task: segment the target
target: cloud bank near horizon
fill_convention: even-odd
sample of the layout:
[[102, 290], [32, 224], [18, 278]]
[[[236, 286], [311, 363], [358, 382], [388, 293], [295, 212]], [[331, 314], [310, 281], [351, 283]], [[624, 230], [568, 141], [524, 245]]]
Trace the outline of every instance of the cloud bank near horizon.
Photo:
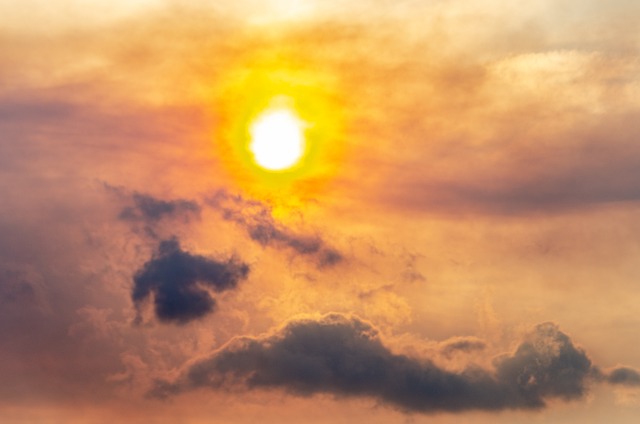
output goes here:
[[538, 324], [518, 346], [515, 352], [495, 358], [491, 371], [472, 364], [460, 371], [450, 371], [425, 358], [416, 358], [392, 352], [382, 341], [376, 328], [360, 318], [331, 313], [319, 319], [304, 319], [291, 321], [274, 334], [262, 337], [239, 337], [207, 358], [190, 363], [176, 381], [159, 381], [150, 393], [152, 397], [164, 398], [195, 389], [226, 390], [242, 386], [249, 390], [279, 389], [296, 396], [306, 396], [322, 393], [342, 397], [369, 397], [408, 413], [460, 412], [472, 410], [541, 409], [552, 399], [568, 401], [583, 398], [590, 382], [603, 380], [613, 384], [638, 386], [640, 373], [632, 368], [617, 368], [605, 373], [594, 367], [587, 354], [553, 323]]

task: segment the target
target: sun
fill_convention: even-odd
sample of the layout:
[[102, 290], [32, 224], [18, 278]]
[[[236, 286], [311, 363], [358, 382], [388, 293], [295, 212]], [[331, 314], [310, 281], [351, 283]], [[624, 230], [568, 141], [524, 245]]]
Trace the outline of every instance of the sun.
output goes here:
[[304, 134], [305, 124], [292, 110], [286, 107], [275, 107], [267, 110], [258, 116], [252, 124], [249, 131], [251, 138], [249, 149], [257, 165], [269, 171], [284, 171], [296, 165], [304, 156], [306, 143]]
[[313, 67], [295, 58], [273, 61], [259, 57], [230, 68], [222, 80], [226, 82], [212, 94], [211, 118], [216, 159], [226, 177], [241, 190], [261, 198], [310, 198], [324, 190], [341, 170], [348, 144], [344, 143], [346, 132], [343, 97], [344, 92], [333, 77], [320, 73]]

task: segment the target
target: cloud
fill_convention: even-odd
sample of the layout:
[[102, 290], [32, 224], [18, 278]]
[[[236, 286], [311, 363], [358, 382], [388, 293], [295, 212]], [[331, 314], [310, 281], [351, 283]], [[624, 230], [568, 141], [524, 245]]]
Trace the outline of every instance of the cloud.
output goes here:
[[319, 268], [327, 267], [335, 265], [344, 259], [343, 255], [336, 249], [327, 245], [323, 239], [316, 235], [301, 234], [294, 231], [278, 222], [273, 218], [270, 208], [261, 202], [254, 200], [249, 200], [237, 195], [232, 195], [221, 189], [209, 201], [210, 205], [221, 211], [224, 219], [236, 223], [245, 228], [250, 238], [264, 247], [268, 246], [289, 249], [302, 256], [312, 257]]
[[187, 216], [193, 214], [198, 214], [200, 211], [200, 205], [195, 201], [182, 199], [168, 200], [157, 199], [149, 195], [137, 193], [133, 193], [132, 198], [134, 205], [125, 207], [120, 213], [119, 218], [123, 220], [136, 221], [156, 222], [166, 217]]
[[640, 386], [640, 371], [630, 367], [621, 366], [610, 369], [606, 372], [594, 367], [593, 374], [597, 380], [606, 382], [613, 385], [632, 387], [636, 387]]
[[118, 219], [129, 224], [134, 232], [145, 236], [154, 241], [169, 237], [166, 234], [173, 234], [176, 230], [175, 224], [181, 222], [185, 224], [190, 223], [192, 219], [200, 217], [201, 207], [197, 201], [186, 199], [161, 199], [145, 193], [131, 192], [124, 188], [103, 183], [106, 190], [117, 197], [124, 205], [118, 215]]
[[0, 96], [0, 121], [17, 123], [38, 121], [49, 122], [66, 118], [75, 112], [73, 105], [60, 101], [54, 101], [43, 99], [23, 99], [28, 96], [24, 93], [22, 97], [16, 96]]
[[633, 386], [640, 386], [640, 371], [629, 367], [619, 367], [610, 371], [607, 377], [607, 381], [612, 384], [618, 385]]
[[[526, 52], [489, 62], [471, 75], [483, 75], [477, 90], [464, 90], [465, 103], [452, 110], [446, 95], [451, 89], [447, 83], [436, 89], [433, 98], [444, 103], [433, 107], [431, 115], [450, 123], [446, 132], [441, 132], [428, 121], [415, 117], [418, 123], [403, 132], [403, 140], [412, 145], [395, 153], [393, 145], [386, 146], [388, 160], [378, 158], [380, 179], [372, 180], [377, 190], [371, 192], [389, 206], [420, 210], [427, 213], [471, 213], [495, 215], [518, 215], [567, 212], [628, 203], [637, 203], [640, 199], [640, 191], [635, 183], [640, 176], [640, 150], [636, 141], [639, 135], [637, 91], [639, 66], [631, 57], [560, 49], [538, 53]], [[465, 117], [465, 127], [475, 129], [457, 132], [455, 123], [462, 113]], [[423, 166], [424, 158], [428, 158], [429, 167]]]
[[240, 281], [247, 278], [250, 267], [234, 258], [221, 261], [190, 253], [182, 249], [176, 238], [161, 241], [154, 256], [135, 274], [132, 298], [138, 311], [138, 322], [141, 318], [140, 314], [142, 304], [146, 299], [153, 297], [155, 314], [160, 321], [182, 324], [201, 318], [215, 310], [216, 302], [210, 292], [221, 292], [234, 289]]
[[22, 281], [16, 282], [11, 280], [5, 281], [4, 276], [0, 276], [0, 305], [10, 305], [19, 302], [27, 302], [29, 303], [34, 302], [36, 295], [33, 287], [28, 281]]
[[466, 353], [483, 350], [486, 348], [486, 344], [484, 341], [474, 337], [457, 337], [448, 340], [442, 343], [440, 349], [440, 353], [446, 357], [450, 357], [459, 352]]
[[567, 400], [579, 398], [586, 392], [585, 381], [591, 372], [591, 362], [583, 350], [574, 346], [569, 337], [558, 329], [557, 325], [549, 322], [536, 326], [533, 333], [522, 343], [518, 347], [515, 354], [496, 359], [496, 373], [498, 380], [510, 387], [517, 388], [518, 394], [527, 400], [527, 404], [538, 406], [544, 405], [543, 398], [548, 397], [557, 397]]
[[[0, 235], [0, 261], [25, 272], [0, 281], [0, 366], [3, 421], [136, 421], [125, 414], [133, 410], [147, 421], [197, 421], [211, 409], [228, 409], [218, 421], [283, 422], [281, 405], [243, 408], [217, 401], [194, 405], [191, 398], [174, 408], [151, 408], [129, 396], [113, 404], [114, 387], [105, 384], [105, 377], [123, 371], [150, 380], [235, 334], [258, 334], [270, 320], [302, 311], [363, 310], [390, 326], [402, 322], [421, 332], [437, 322], [437, 337], [479, 327], [490, 333], [500, 321], [516, 327], [533, 315], [608, 327], [590, 339], [604, 354], [618, 352], [631, 362], [640, 352], [627, 336], [637, 329], [637, 237], [636, 224], [640, 163], [638, 111], [637, 11], [640, 3], [570, 2], [490, 7], [480, 2], [321, 2], [333, 13], [274, 27], [253, 24], [244, 12], [259, 17], [264, 8], [249, 0], [186, 10], [171, 3], [111, 25], [100, 17], [120, 6], [72, 6], [83, 2], [29, 0], [30, 8], [24, 2], [1, 2], [25, 13], [1, 13], [0, 102]], [[373, 245], [425, 254], [415, 267], [429, 269], [429, 283], [395, 284], [399, 277], [411, 282], [414, 274], [368, 251], [359, 256], [377, 275], [358, 267], [337, 284], [318, 274], [314, 284], [302, 283], [279, 265], [280, 255], [322, 264], [320, 253], [332, 242], [323, 232], [319, 248], [313, 231], [268, 215], [266, 230], [255, 231], [255, 247], [273, 251], [261, 265], [266, 279], [237, 301], [200, 280], [188, 287], [203, 290], [217, 303], [216, 325], [158, 326], [141, 331], [129, 327], [134, 271], [146, 262], [167, 262], [157, 246], [178, 232], [178, 252], [194, 257], [205, 239], [233, 245], [234, 228], [246, 235], [261, 222], [244, 203], [233, 206], [248, 221], [184, 228], [180, 224], [196, 213], [175, 203], [206, 192], [221, 184], [242, 185], [222, 167], [228, 159], [217, 147], [224, 121], [243, 108], [226, 110], [220, 99], [233, 103], [227, 86], [259, 70], [254, 64], [287, 68], [274, 77], [289, 77], [337, 97], [331, 115], [345, 122], [326, 142], [345, 149], [325, 163], [329, 171], [316, 213], [324, 226], [356, 240], [366, 232]], [[570, 49], [580, 52], [602, 51], [593, 61], [575, 66], [584, 76], [553, 69], [533, 75], [529, 63], [495, 67], [524, 53], [536, 62], [549, 51]], [[509, 220], [457, 219], [454, 212], [523, 214], [529, 212], [589, 208], [603, 204], [616, 210], [535, 221], [518, 216]], [[127, 199], [114, 203], [91, 185], [97, 180], [127, 187]], [[346, 413], [353, 422], [367, 421], [372, 411], [348, 411], [346, 405], [324, 406], [315, 408], [326, 416]], [[611, 391], [635, 380], [632, 370], [606, 370]], [[151, 309], [168, 275], [150, 283], [149, 294], [135, 305]], [[376, 387], [361, 395], [399, 406], [378, 388], [390, 379], [377, 378]], [[128, 229], [143, 230], [148, 223], [157, 237], [138, 240]], [[113, 221], [125, 205], [131, 207], [135, 220]], [[485, 289], [493, 294], [473, 314], [477, 294]], [[148, 209], [132, 198], [155, 193]], [[620, 408], [609, 407], [610, 421], [620, 423]], [[300, 404], [286, 402], [290, 422]], [[66, 418], [54, 417], [52, 408], [69, 409]], [[627, 68], [615, 65], [626, 53], [631, 60]], [[487, 351], [455, 356], [457, 363]], [[448, 220], [424, 215], [449, 211]], [[498, 363], [485, 374], [496, 381]], [[399, 355], [382, 352], [387, 364]], [[554, 418], [571, 420], [562, 408]], [[59, 16], [71, 25], [59, 30]], [[231, 17], [224, 11], [233, 6], [239, 11]], [[207, 259], [225, 264], [226, 256]], [[256, 341], [266, 351], [266, 337]], [[235, 92], [253, 98], [255, 91]]]
[[240, 385], [249, 389], [281, 389], [298, 396], [326, 393], [341, 397], [370, 397], [403, 411], [428, 413], [442, 411], [458, 412], [468, 410], [534, 409], [544, 407], [547, 400], [557, 398], [566, 400], [577, 399], [584, 395], [592, 364], [584, 351], [575, 346], [567, 335], [561, 332], [555, 324], [547, 323], [537, 325], [512, 354], [501, 356], [494, 361], [494, 370], [486, 370], [473, 365], [455, 372], [440, 367], [427, 358], [419, 359], [392, 352], [382, 341], [377, 330], [370, 324], [357, 318], [336, 314], [330, 314], [316, 320], [304, 319], [291, 322], [274, 334], [258, 338], [244, 337], [236, 339], [207, 358], [191, 363], [175, 382], [159, 382], [151, 393], [155, 397], [164, 397], [197, 388], [223, 389]]

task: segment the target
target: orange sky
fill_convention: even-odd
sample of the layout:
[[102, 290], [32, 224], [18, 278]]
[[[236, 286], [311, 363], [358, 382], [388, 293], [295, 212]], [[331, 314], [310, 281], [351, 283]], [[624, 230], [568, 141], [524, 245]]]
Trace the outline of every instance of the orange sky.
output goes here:
[[[529, 5], [500, 1], [274, 1], [193, 2], [189, 8], [170, 0], [118, 1], [26, 0], [0, 4], [0, 421], [10, 423], [169, 423], [355, 423], [543, 423], [635, 423], [640, 409], [639, 282], [640, 228], [640, 119], [639, 5], [632, 1], [539, 1]], [[256, 167], [246, 149], [251, 122], [278, 96], [286, 96], [305, 126], [309, 153], [294, 171], [274, 174]]]

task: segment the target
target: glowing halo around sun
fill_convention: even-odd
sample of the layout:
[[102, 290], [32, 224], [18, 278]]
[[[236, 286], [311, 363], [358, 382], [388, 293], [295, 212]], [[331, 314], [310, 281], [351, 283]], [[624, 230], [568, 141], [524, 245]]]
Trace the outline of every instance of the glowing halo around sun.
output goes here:
[[255, 161], [260, 167], [272, 171], [281, 171], [290, 168], [300, 161], [304, 154], [305, 148], [304, 123], [288, 108], [280, 107], [268, 110], [259, 115], [250, 128], [251, 141], [249, 147]]
[[220, 80], [225, 82], [215, 90], [212, 121], [216, 123], [213, 136], [216, 155], [221, 166], [237, 189], [250, 193], [254, 197], [266, 199], [281, 198], [293, 199], [313, 197], [325, 189], [339, 173], [346, 153], [344, 148], [345, 126], [343, 102], [342, 97], [345, 92], [332, 75], [318, 71], [315, 66], [293, 57], [272, 56], [262, 57], [262, 50], [260, 57], [240, 61], [236, 66], [229, 66]]

